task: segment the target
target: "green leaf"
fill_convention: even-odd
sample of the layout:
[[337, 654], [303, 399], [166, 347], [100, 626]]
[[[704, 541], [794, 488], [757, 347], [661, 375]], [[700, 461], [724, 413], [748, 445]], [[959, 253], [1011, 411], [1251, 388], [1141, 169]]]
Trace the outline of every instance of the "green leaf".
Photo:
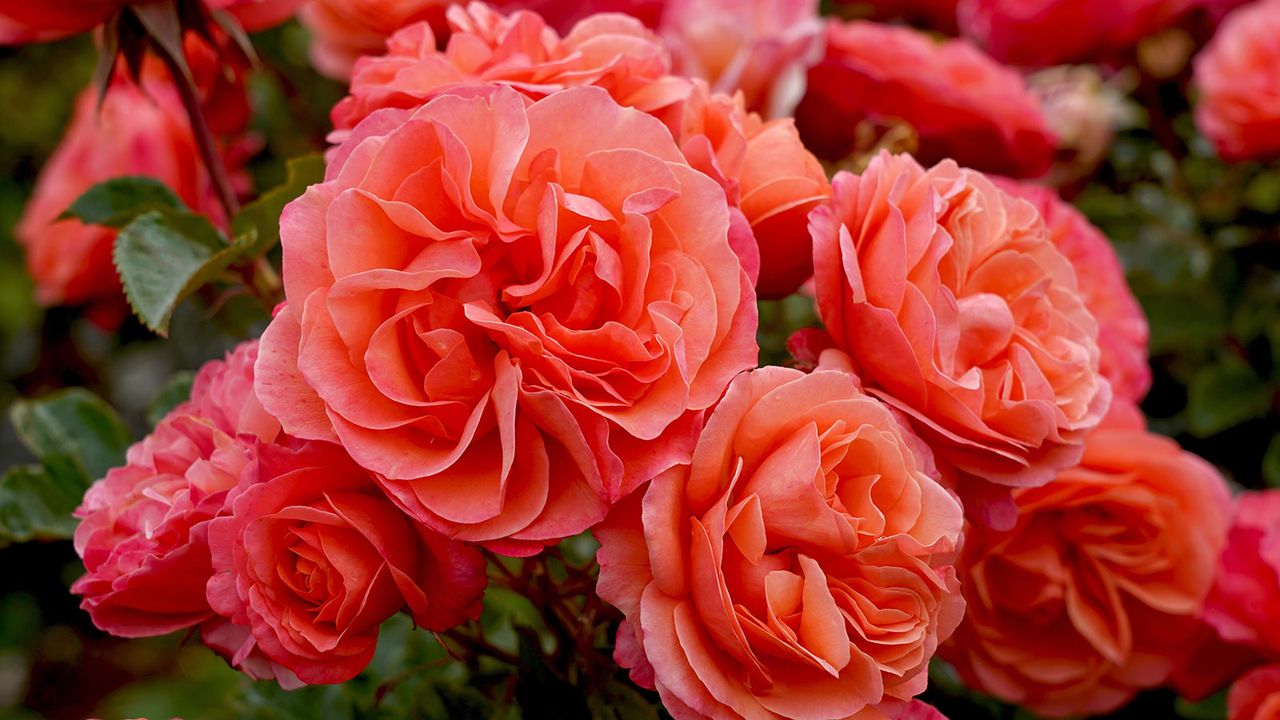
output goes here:
[[1227, 714], [1226, 692], [1224, 691], [1196, 703], [1180, 698], [1176, 701], [1175, 709], [1179, 717], [1189, 720], [1223, 720]]
[[219, 231], [203, 216], [190, 213], [151, 211], [139, 217], [119, 233], [114, 250], [114, 261], [127, 297], [134, 311], [146, 326], [162, 336], [167, 336], [169, 321], [178, 304], [225, 269], [239, 254], [239, 249], [228, 245]]
[[69, 483], [82, 493], [95, 480], [105, 475], [108, 470], [122, 464], [131, 439], [129, 432], [113, 409], [99, 397], [82, 388], [73, 388], [54, 393], [38, 400], [19, 400], [11, 407], [10, 416], [19, 437], [55, 479]]
[[1239, 359], [1231, 358], [1219, 364], [1204, 368], [1193, 377], [1188, 387], [1187, 417], [1190, 431], [1198, 437], [1207, 437], [1251, 419], [1267, 413], [1272, 403], [1272, 391], [1253, 369]]
[[657, 707], [634, 687], [627, 683], [609, 680], [600, 687], [597, 693], [590, 695], [587, 700], [594, 720], [659, 720]]
[[287, 164], [287, 178], [284, 183], [264, 193], [255, 201], [244, 207], [233, 223], [232, 233], [236, 244], [244, 247], [244, 256], [251, 258], [257, 258], [269, 252], [280, 241], [279, 230], [281, 213], [286, 205], [303, 194], [308, 187], [323, 180], [324, 172], [324, 157], [317, 153], [290, 159]]
[[25, 542], [36, 539], [68, 539], [74, 532], [77, 522], [72, 513], [81, 501], [85, 488], [73, 480], [55, 477], [38, 465], [12, 467], [0, 479], [0, 544], [7, 542]]
[[147, 420], [150, 425], [154, 426], [175, 407], [189, 399], [195, 375], [192, 371], [182, 371], [171, 376], [149, 407], [147, 413]]
[[60, 216], [59, 220], [76, 218], [87, 224], [120, 228], [126, 226], [142, 214], [159, 209], [186, 210], [185, 206], [172, 189], [154, 178], [137, 176], [111, 179], [93, 186], [83, 194]]

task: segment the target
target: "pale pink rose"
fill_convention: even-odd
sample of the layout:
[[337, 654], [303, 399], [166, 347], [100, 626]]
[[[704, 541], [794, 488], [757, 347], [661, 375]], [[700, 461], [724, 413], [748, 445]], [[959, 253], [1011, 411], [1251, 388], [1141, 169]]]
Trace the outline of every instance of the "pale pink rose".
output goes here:
[[625, 614], [615, 659], [632, 670], [632, 680], [656, 688], [667, 711], [678, 720], [701, 718], [901, 718], [902, 703], [878, 711], [880, 702], [908, 700], [926, 688], [928, 660], [962, 617], [964, 604], [950, 564], [961, 537], [962, 511], [956, 499], [926, 473], [915, 448], [887, 406], [859, 392], [851, 374], [824, 369], [808, 374], [788, 368], [766, 367], [739, 375], [710, 415], [689, 463], [654, 477], [645, 491], [624, 500], [595, 532], [601, 543], [598, 594]]
[[816, 0], [684, 0], [672, 4], [663, 19], [660, 32], [673, 51], [676, 71], [681, 74], [706, 80], [714, 91], [729, 94], [742, 91], [747, 108], [769, 117], [789, 117], [804, 93], [807, 69], [822, 58], [825, 35]]
[[970, 515], [1002, 528], [1013, 524], [1009, 488], [1041, 486], [1079, 460], [1085, 436], [1100, 422], [1111, 400], [1110, 387], [1099, 373], [1098, 328], [1078, 290], [1072, 265], [1055, 247], [1036, 208], [1001, 191], [981, 174], [946, 161], [926, 171], [911, 156], [880, 154], [861, 176], [837, 174], [832, 201], [811, 214], [817, 301], [820, 315], [836, 346], [848, 353], [867, 390], [907, 415], [955, 483]]
[[1004, 191], [1031, 202], [1043, 217], [1052, 242], [1074, 267], [1080, 294], [1099, 326], [1100, 373], [1110, 382], [1115, 397], [1139, 403], [1150, 389], [1152, 378], [1148, 357], [1149, 326], [1144, 312], [1128, 286], [1123, 267], [1109, 240], [1075, 208], [1062, 200], [1054, 190], [1040, 186], [996, 178], [995, 182]]
[[654, 474], [688, 458], [700, 412], [715, 402], [734, 374], [756, 364], [756, 309], [751, 284], [729, 242], [729, 208], [723, 191], [713, 180], [689, 167], [664, 125], [644, 113], [621, 107], [599, 88], [572, 88], [533, 102], [506, 86], [477, 86], [437, 98], [416, 111], [384, 110], [365, 120], [333, 157], [326, 180], [286, 208], [281, 222], [287, 307], [267, 329], [258, 368], [258, 395], [292, 435], [340, 441], [411, 516], [449, 535], [511, 554], [527, 554], [597, 523], [611, 505]]
[[1162, 684], [1185, 658], [1198, 626], [1196, 617], [1213, 581], [1217, 558], [1224, 542], [1230, 514], [1230, 495], [1225, 482], [1213, 467], [1167, 438], [1146, 431], [1137, 412], [1119, 414], [1089, 435], [1080, 465], [1063, 470], [1045, 487], [1014, 490], [1018, 521], [1010, 532], [999, 532], [974, 524], [968, 528], [959, 565], [968, 603], [965, 621], [942, 652], [969, 686], [1047, 717], [1090, 716], [1108, 713], [1129, 701], [1140, 690]]
[[[78, 98], [72, 120], [60, 145], [42, 169], [33, 194], [14, 232], [26, 251], [28, 271], [35, 281], [37, 301], [46, 306], [92, 304], [124, 314], [125, 303], [111, 257], [115, 230], [86, 225], [75, 219], [56, 220], [81, 194], [99, 182], [123, 176], [147, 176], [165, 183], [190, 207], [224, 225], [225, 219], [208, 175], [200, 162], [191, 128], [174, 87], [155, 78], [148, 78], [142, 87], [123, 81], [115, 82], [99, 108], [97, 90], [88, 87]], [[233, 164], [233, 172], [242, 179], [243, 175]]]
[[204, 585], [212, 573], [206, 537], [208, 521], [221, 511], [228, 492], [235, 487], [243, 470], [254, 462], [257, 442], [273, 442], [280, 426], [263, 417], [252, 395], [252, 368], [257, 350], [256, 343], [244, 343], [224, 361], [209, 362], [196, 377], [190, 400], [171, 411], [147, 438], [129, 448], [126, 465], [114, 469], [90, 488], [76, 514], [82, 519], [73, 540], [88, 572], [72, 586], [72, 591], [83, 596], [82, 606], [99, 628], [123, 637], [158, 635], [196, 625], [213, 615], [204, 596]]
[[1254, 670], [1237, 681], [1232, 687], [1228, 696], [1228, 711], [1227, 720], [1280, 720], [1280, 665], [1271, 665]]
[[860, 21], [848, 22], [831, 21], [828, 25], [826, 57], [809, 71], [807, 93], [796, 110], [797, 125], [807, 146], [822, 158], [839, 161], [856, 149], [859, 124], [901, 121], [913, 127], [918, 138], [917, 157], [928, 165], [950, 158], [973, 169], [1017, 177], [1037, 177], [1047, 172], [1053, 160], [1056, 144], [1037, 99], [1028, 89], [1022, 75], [997, 63], [966, 40], [939, 41], [913, 29]]
[[1200, 93], [1195, 112], [1197, 127], [1214, 145], [1222, 157], [1229, 161], [1259, 159], [1264, 160], [1280, 156], [1280, 94], [1276, 91], [1280, 73], [1280, 0], [1261, 0], [1229, 14], [1209, 44], [1194, 59], [1194, 81]]
[[1144, 37], [1164, 29], [1178, 20], [1197, 0], [959, 0], [958, 13], [961, 32], [976, 41], [998, 60], [1015, 65], [1042, 66], [1106, 59], [1112, 54], [1128, 50]]
[[429, 23], [417, 23], [395, 33], [388, 42], [385, 55], [364, 57], [356, 64], [348, 95], [331, 111], [336, 132], [330, 139], [339, 143], [359, 122], [377, 110], [391, 107], [411, 109], [459, 86], [480, 83], [504, 83], [535, 99], [569, 87], [592, 86], [604, 88], [618, 103], [646, 110], [676, 102], [686, 91], [687, 83], [670, 77], [670, 55], [654, 34], [635, 19], [621, 15], [598, 15], [577, 24], [563, 39], [535, 13], [521, 11], [507, 16], [480, 2], [448, 9], [449, 38], [443, 50], [437, 49], [437, 41]]
[[[374, 480], [335, 444], [287, 439], [262, 448], [226, 501], [227, 510], [207, 525], [213, 572], [206, 589], [209, 605], [225, 620], [208, 623], [202, 636], [250, 675], [274, 677], [284, 685], [346, 682], [361, 672], [373, 657], [380, 625], [401, 609], [408, 609], [418, 627], [437, 632], [478, 617], [486, 580], [484, 559], [475, 548], [451, 541], [411, 521], [379, 490]], [[238, 637], [237, 627], [247, 627], [253, 638]]]

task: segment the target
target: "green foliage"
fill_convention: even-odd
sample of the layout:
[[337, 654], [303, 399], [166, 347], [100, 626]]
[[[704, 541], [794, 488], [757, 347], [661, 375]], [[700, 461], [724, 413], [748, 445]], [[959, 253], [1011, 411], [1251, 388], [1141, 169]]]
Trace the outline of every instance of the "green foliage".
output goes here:
[[149, 177], [122, 177], [108, 180], [93, 186], [82, 194], [58, 219], [77, 218], [87, 224], [100, 225], [119, 229], [127, 226], [142, 214], [155, 210], [186, 210], [185, 206], [169, 186], [164, 183]]
[[147, 411], [147, 420], [151, 427], [155, 425], [176, 406], [189, 399], [195, 375], [193, 372], [185, 371], [176, 374], [170, 378], [153, 401]]
[[1204, 368], [1196, 373], [1188, 388], [1187, 412], [1189, 428], [1197, 436], [1206, 437], [1223, 431], [1245, 421], [1265, 414], [1271, 406], [1272, 391], [1250, 366], [1238, 359], [1227, 357], [1222, 362]]
[[143, 324], [163, 337], [167, 336], [169, 321], [178, 304], [223, 271], [239, 255], [239, 248], [230, 245], [205, 217], [196, 214], [168, 211], [151, 211], [141, 215], [122, 230], [117, 238], [114, 253], [114, 261], [130, 305]]
[[255, 201], [246, 206], [233, 222], [232, 234], [237, 245], [243, 246], [243, 256], [250, 258], [262, 257], [280, 242], [279, 223], [281, 212], [287, 204], [298, 197], [311, 185], [324, 179], [324, 157], [320, 154], [314, 153], [287, 160], [287, 177], [284, 183], [264, 193]]
[[85, 489], [61, 476], [52, 475], [39, 465], [10, 467], [0, 478], [0, 545], [10, 542], [25, 542], [36, 539], [44, 540], [66, 538], [72, 535], [77, 524], [71, 513], [79, 504]]
[[14, 403], [10, 411], [11, 421], [20, 438], [52, 477], [87, 488], [91, 482], [103, 476], [111, 468], [123, 463], [125, 452], [131, 440], [130, 433], [112, 408], [99, 397], [82, 388], [72, 388], [54, 393], [38, 400], [21, 400]]

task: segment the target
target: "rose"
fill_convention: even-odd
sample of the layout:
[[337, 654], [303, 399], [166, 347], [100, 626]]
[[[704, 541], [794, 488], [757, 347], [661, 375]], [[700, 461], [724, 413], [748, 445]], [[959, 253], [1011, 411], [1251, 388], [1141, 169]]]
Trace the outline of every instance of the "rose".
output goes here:
[[[130, 3], [130, 0], [41, 0], [37, 2], [27, 2], [23, 0], [0, 0], [0, 44], [20, 44], [53, 40], [88, 31], [105, 22], [115, 13]], [[302, 0], [206, 0], [209, 10], [227, 10], [249, 30], [256, 31], [278, 24], [290, 18]]]
[[1042, 112], [1059, 143], [1055, 164], [1045, 182], [1054, 187], [1068, 186], [1075, 182], [1091, 178], [1111, 149], [1117, 128], [1133, 124], [1134, 109], [1122, 92], [1103, 78], [1098, 69], [1092, 66], [1058, 66], [1035, 72], [1027, 77], [1030, 90], [1040, 101]]
[[1280, 101], [1273, 90], [1280, 79], [1280, 52], [1273, 40], [1280, 31], [1280, 0], [1264, 0], [1244, 7], [1228, 15], [1210, 42], [1196, 57], [1194, 63], [1194, 81], [1201, 93], [1195, 112], [1196, 125], [1210, 140], [1224, 159], [1231, 161], [1271, 158], [1280, 155]]
[[112, 470], [89, 489], [76, 515], [82, 519], [74, 535], [75, 548], [88, 570], [71, 588], [83, 597], [82, 606], [100, 629], [125, 637], [157, 635], [198, 624], [212, 614], [204, 596], [204, 585], [212, 571], [205, 539], [208, 521], [220, 511], [227, 494], [254, 457], [255, 441], [273, 441], [280, 428], [263, 415], [250, 394], [256, 343], [244, 343], [224, 361], [209, 362], [196, 377], [190, 401], [175, 408], [157, 426], [151, 435], [128, 450], [127, 465]]
[[1232, 687], [1228, 696], [1228, 720], [1280, 720], [1280, 665], [1272, 665], [1254, 670], [1237, 681]]
[[995, 182], [1005, 192], [1031, 202], [1043, 217], [1052, 242], [1074, 267], [1080, 294], [1087, 308], [1096, 319], [1099, 327], [1100, 372], [1110, 383], [1114, 396], [1134, 402], [1141, 402], [1151, 385], [1152, 379], [1148, 358], [1149, 327], [1144, 313], [1125, 280], [1124, 269], [1109, 240], [1074, 207], [1062, 201], [1054, 190], [1035, 185], [996, 178]]
[[416, 23], [397, 32], [387, 41], [386, 55], [364, 57], [356, 63], [348, 96], [335, 106], [331, 116], [337, 131], [331, 139], [340, 142], [356, 124], [379, 109], [391, 107], [412, 109], [458, 86], [486, 82], [507, 84], [535, 99], [566, 88], [590, 85], [605, 88], [618, 103], [647, 110], [677, 101], [687, 90], [687, 83], [668, 76], [671, 62], [667, 50], [638, 20], [620, 15], [598, 15], [580, 22], [562, 39], [537, 15], [526, 11], [504, 16], [482, 2], [448, 9], [449, 39], [444, 49], [438, 51], [435, 35], [428, 23]]
[[246, 30], [253, 32], [264, 30], [282, 23], [292, 18], [305, 0], [206, 0], [206, 5], [212, 10], [224, 10], [237, 19]]
[[1274, 621], [1275, 608], [1280, 606], [1280, 489], [1258, 492], [1248, 492], [1240, 496], [1226, 545], [1221, 558], [1218, 577], [1205, 604], [1204, 618], [1226, 641], [1246, 645], [1272, 657], [1280, 657], [1280, 629]]
[[1006, 194], [979, 173], [944, 162], [927, 171], [908, 156], [879, 155], [861, 176], [837, 174], [832, 201], [811, 214], [817, 303], [832, 343], [847, 352], [868, 390], [906, 414], [957, 483], [969, 513], [1002, 527], [1012, 524], [1008, 488], [1044, 485], [1060, 469], [1078, 461], [1085, 435], [1096, 426], [1110, 402], [1110, 389], [1098, 373], [1097, 325], [1079, 295], [1070, 263], [1056, 250], [1035, 208]]
[[715, 717], [864, 718], [882, 700], [907, 700], [925, 688], [927, 664], [938, 642], [949, 635], [964, 609], [949, 562], [960, 537], [961, 511], [957, 501], [924, 471], [914, 443], [883, 404], [860, 393], [849, 373], [822, 369], [811, 374], [770, 366], [738, 376], [708, 418], [690, 463], [654, 477], [645, 491], [622, 501], [595, 533], [601, 544], [598, 594], [625, 613], [615, 656], [641, 685], [656, 687], [667, 710], [677, 719]]
[[[111, 258], [114, 230], [86, 225], [75, 219], [59, 220], [61, 213], [94, 184], [117, 177], [145, 175], [164, 182], [189, 206], [224, 224], [223, 215], [207, 173], [200, 164], [193, 135], [175, 89], [168, 83], [149, 77], [141, 87], [128, 82], [116, 81], [99, 106], [96, 90], [86, 89], [78, 99], [71, 122], [60, 145], [42, 169], [34, 192], [14, 233], [27, 252], [27, 269], [35, 281], [37, 300], [45, 306], [95, 304], [116, 322], [127, 312]], [[237, 183], [245, 180], [235, 156], [228, 154]]]
[[[303, 683], [339, 683], [355, 677], [372, 659], [380, 624], [406, 606], [419, 627], [439, 631], [478, 617], [485, 580], [484, 560], [476, 550], [417, 526], [380, 492], [371, 478], [336, 445], [286, 440], [260, 450], [257, 461], [228, 499], [229, 512], [209, 522], [208, 534], [213, 570], [206, 592], [210, 607], [233, 624], [250, 628], [253, 643], [267, 658], [291, 672]], [[235, 655], [246, 655], [242, 644]]]
[[1020, 65], [1043, 66], [1103, 59], [1109, 54], [1129, 49], [1145, 36], [1160, 31], [1178, 20], [1193, 4], [1194, 0], [1026, 0], [960, 0], [958, 6], [959, 25], [962, 33], [976, 41], [1001, 62]]
[[1129, 701], [1138, 690], [1162, 684], [1182, 658], [1196, 627], [1195, 617], [1210, 586], [1229, 520], [1230, 499], [1226, 483], [1210, 464], [1180, 449], [1172, 440], [1144, 431], [1137, 411], [1121, 402], [1110, 420], [1088, 437], [1080, 465], [1064, 470], [1045, 487], [1016, 490], [1017, 524], [1006, 534], [975, 525], [968, 529], [959, 567], [968, 602], [966, 618], [943, 652], [970, 686], [1042, 715], [1051, 717], [1104, 714]]
[[730, 94], [741, 91], [748, 108], [773, 118], [790, 116], [804, 92], [806, 70], [821, 58], [824, 34], [815, 0], [685, 0], [672, 4], [664, 16], [660, 31], [673, 52], [677, 73], [707, 80], [714, 91]]
[[712, 180], [688, 167], [663, 124], [639, 111], [622, 108], [598, 88], [572, 88], [532, 103], [507, 86], [479, 86], [435, 99], [416, 111], [384, 110], [362, 123], [333, 157], [327, 180], [287, 207], [281, 221], [287, 306], [264, 335], [257, 393], [290, 433], [304, 438], [338, 440], [413, 517], [451, 536], [521, 555], [588, 528], [642, 481], [688, 456], [698, 412], [715, 403], [733, 375], [755, 363], [756, 308], [749, 281], [728, 241], [728, 209], [724, 193]]
[[1048, 170], [1053, 159], [1056, 141], [1037, 102], [1018, 73], [995, 62], [965, 40], [937, 41], [912, 29], [867, 22], [829, 22], [826, 56], [809, 71], [807, 93], [796, 110], [797, 125], [807, 146], [820, 156], [837, 161], [857, 148], [858, 126], [867, 122], [904, 121], [913, 127], [918, 137], [917, 157], [927, 165], [949, 158], [974, 169], [1018, 177], [1037, 177]]

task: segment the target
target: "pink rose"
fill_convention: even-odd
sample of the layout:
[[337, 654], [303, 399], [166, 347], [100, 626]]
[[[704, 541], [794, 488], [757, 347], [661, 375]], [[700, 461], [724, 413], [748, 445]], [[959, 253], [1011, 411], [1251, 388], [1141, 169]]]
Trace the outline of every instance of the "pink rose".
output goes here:
[[147, 438], [130, 448], [125, 466], [114, 469], [91, 487], [76, 515], [82, 519], [73, 540], [88, 572], [72, 586], [72, 591], [83, 596], [82, 606], [98, 627], [115, 635], [130, 637], [157, 635], [196, 625], [212, 615], [204, 596], [205, 583], [212, 572], [206, 538], [208, 521], [220, 511], [227, 494], [236, 485], [243, 470], [253, 462], [255, 441], [272, 442], [280, 427], [265, 417], [250, 392], [257, 343], [244, 343], [224, 361], [209, 362], [196, 377], [190, 401], [172, 410]]
[[909, 156], [881, 153], [861, 176], [837, 174], [832, 201], [811, 214], [817, 299], [820, 315], [835, 345], [848, 353], [867, 390], [907, 415], [955, 482], [970, 514], [1003, 528], [1012, 524], [1009, 488], [1041, 486], [1079, 460], [1085, 436], [1098, 424], [1110, 402], [1110, 388], [1098, 372], [1097, 324], [1080, 297], [1071, 265], [1056, 248], [1035, 208], [1002, 192], [983, 175], [946, 161], [926, 171]]
[[1005, 63], [1030, 66], [1044, 66], [1104, 59], [1114, 52], [1128, 50], [1144, 37], [1159, 31], [1174, 23], [1194, 4], [1195, 0], [959, 0], [958, 13], [961, 32], [984, 47], [990, 55]]
[[875, 706], [886, 700], [896, 705], [890, 718], [907, 709], [900, 704], [925, 689], [929, 659], [959, 621], [964, 605], [950, 563], [960, 539], [962, 512], [956, 500], [928, 474], [913, 442], [885, 405], [859, 392], [849, 373], [822, 369], [812, 373], [769, 366], [739, 375], [708, 417], [691, 462], [654, 477], [644, 492], [625, 499], [595, 532], [601, 543], [598, 593], [627, 616], [619, 632], [616, 659], [631, 670], [633, 681], [655, 689], [674, 718], [884, 718]]
[[[93, 304], [122, 318], [126, 310], [111, 256], [115, 232], [102, 227], [87, 226], [75, 219], [56, 220], [89, 187], [115, 177], [144, 175], [164, 182], [190, 207], [223, 223], [223, 214], [206, 171], [200, 162], [191, 130], [175, 89], [169, 84], [149, 77], [141, 88], [129, 82], [116, 81], [98, 110], [97, 92], [91, 88], [81, 93], [63, 141], [42, 169], [33, 194], [14, 233], [27, 252], [27, 269], [35, 281], [37, 300], [45, 306]], [[243, 178], [232, 163], [240, 182]]]
[[1274, 90], [1280, 79], [1280, 47], [1274, 40], [1280, 32], [1280, 0], [1262, 0], [1239, 9], [1228, 16], [1210, 42], [1196, 57], [1194, 63], [1194, 80], [1201, 94], [1195, 112], [1197, 127], [1214, 145], [1222, 157], [1229, 161], [1257, 159], [1266, 160], [1280, 155], [1280, 99]]
[[1276, 607], [1280, 607], [1280, 489], [1257, 492], [1247, 492], [1239, 497], [1235, 517], [1220, 562], [1218, 578], [1205, 604], [1204, 619], [1225, 641], [1245, 645], [1273, 658], [1280, 658], [1280, 625], [1275, 622]]
[[714, 91], [730, 94], [741, 90], [747, 107], [768, 117], [783, 117], [791, 115], [804, 92], [807, 69], [822, 57], [824, 37], [816, 0], [684, 0], [672, 4], [662, 20], [661, 34], [673, 51], [676, 71], [681, 74], [706, 80]]
[[569, 87], [590, 86], [605, 88], [618, 103], [647, 110], [674, 102], [686, 92], [687, 83], [670, 77], [670, 55], [654, 35], [635, 19], [620, 15], [593, 16], [576, 25], [563, 39], [536, 14], [520, 11], [506, 17], [480, 2], [448, 9], [450, 35], [444, 50], [439, 50], [430, 24], [420, 22], [397, 32], [388, 41], [385, 55], [364, 57], [356, 64], [348, 95], [331, 112], [336, 131], [331, 140], [340, 142], [359, 122], [381, 108], [412, 109], [459, 86], [480, 83], [504, 83], [535, 99]]
[[[234, 665], [254, 657], [252, 647], [305, 683], [340, 683], [355, 677], [372, 659], [380, 624], [405, 607], [419, 627], [439, 631], [479, 617], [481, 596], [486, 583], [484, 558], [474, 548], [451, 541], [411, 522], [377, 487], [373, 480], [337, 446], [319, 442], [284, 441], [262, 448], [256, 462], [227, 500], [228, 512], [207, 525], [213, 572], [206, 591], [211, 608], [236, 626], [248, 626], [252, 636], [229, 654]], [[218, 645], [224, 628], [215, 623], [206, 634]], [[244, 669], [261, 676], [265, 669], [248, 663]], [[289, 680], [289, 676], [272, 668], [271, 675]]]
[[1114, 396], [1136, 403], [1142, 400], [1151, 386], [1152, 378], [1148, 357], [1149, 327], [1144, 313], [1125, 280], [1124, 269], [1109, 240], [1076, 209], [1063, 201], [1053, 189], [996, 178], [995, 182], [1005, 192], [1032, 202], [1043, 217], [1052, 242], [1074, 267], [1080, 295], [1099, 325], [1100, 372], [1110, 382]]
[[1280, 720], [1280, 665], [1271, 665], [1254, 670], [1237, 681], [1232, 687], [1228, 696], [1228, 720]]
[[385, 110], [364, 121], [334, 156], [327, 178], [285, 209], [282, 222], [287, 307], [266, 330], [258, 371], [258, 394], [291, 435], [339, 441], [411, 516], [452, 537], [485, 544], [501, 553], [526, 554], [588, 528], [641, 482], [689, 456], [698, 414], [716, 401], [734, 374], [756, 364], [754, 292], [728, 238], [729, 212], [724, 193], [714, 181], [689, 167], [664, 125], [646, 114], [621, 107], [599, 88], [572, 88], [531, 103], [507, 86], [477, 86], [435, 99], [416, 111]]
[[1210, 587], [1229, 520], [1230, 498], [1226, 483], [1212, 466], [1161, 436], [1146, 432], [1136, 411], [1118, 414], [1088, 436], [1081, 464], [1064, 470], [1047, 486], [1014, 490], [1018, 521], [1010, 532], [996, 532], [975, 524], [968, 529], [959, 566], [968, 604], [967, 616], [943, 652], [969, 686], [1047, 717], [1088, 716], [1108, 713], [1131, 699], [1139, 690], [1160, 685], [1184, 659], [1197, 627], [1196, 616]]
[[927, 165], [949, 158], [974, 169], [1016, 177], [1034, 177], [1044, 174], [1053, 162], [1056, 140], [1048, 127], [1039, 104], [1018, 73], [995, 62], [965, 40], [938, 41], [912, 29], [867, 22], [830, 22], [826, 57], [809, 71], [807, 93], [796, 110], [797, 124], [807, 146], [821, 157], [837, 161], [856, 149], [859, 125], [866, 122], [904, 121], [913, 127], [918, 137], [917, 156]]

